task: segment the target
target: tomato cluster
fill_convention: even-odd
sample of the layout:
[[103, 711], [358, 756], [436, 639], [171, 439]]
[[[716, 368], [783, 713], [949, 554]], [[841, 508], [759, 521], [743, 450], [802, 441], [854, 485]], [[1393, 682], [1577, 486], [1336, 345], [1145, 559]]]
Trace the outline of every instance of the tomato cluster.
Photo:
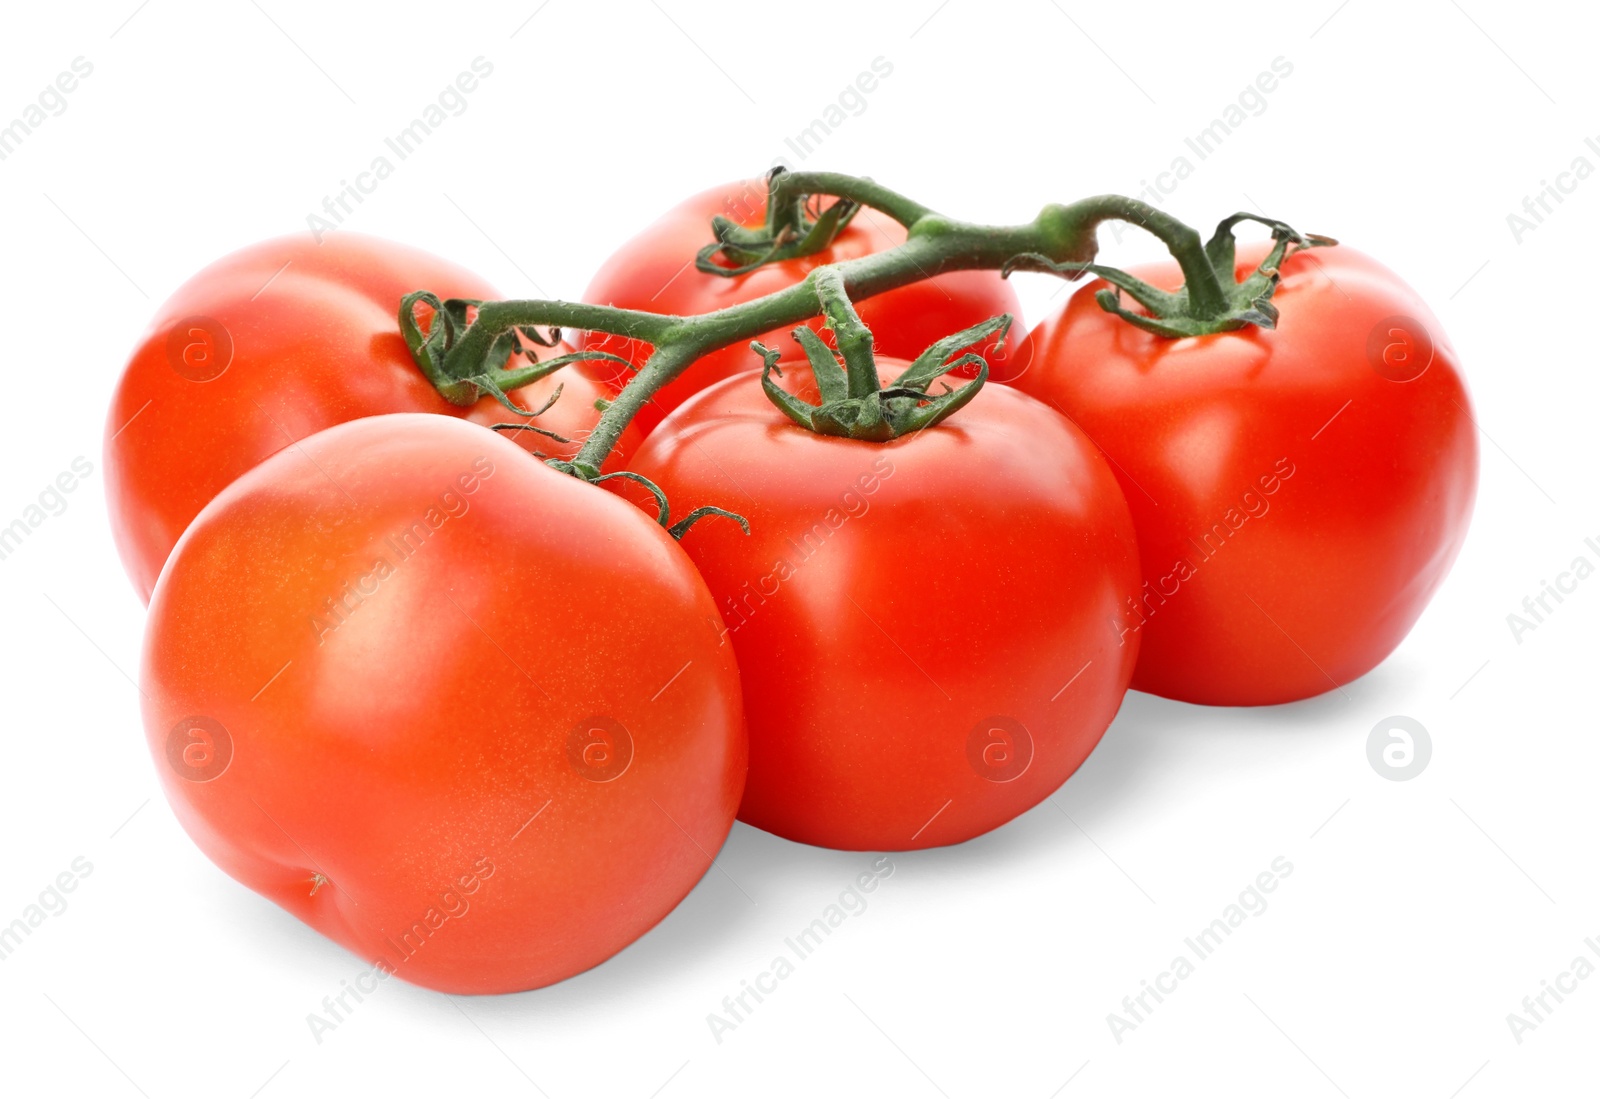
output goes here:
[[[1241, 254], [1233, 276], [1271, 278], [1264, 322], [1176, 338], [1093, 283], [1009, 347], [986, 319], [1018, 309], [997, 271], [947, 271], [864, 299], [859, 315], [878, 354], [846, 339], [837, 314], [793, 335], [785, 328], [702, 355], [654, 395], [597, 467], [580, 461], [580, 446], [651, 351], [648, 341], [592, 330], [577, 343], [590, 357], [507, 393], [479, 374], [475, 401], [441, 395], [399, 313], [443, 348], [494, 292], [474, 276], [421, 252], [343, 233], [268, 242], [223, 258], [165, 303], [130, 359], [107, 416], [106, 464], [116, 545], [149, 614], [141, 671], [146, 734], [169, 800], [196, 844], [225, 871], [384, 970], [433, 989], [482, 993], [537, 988], [601, 963], [664, 917], [706, 872], [736, 818], [791, 840], [845, 849], [901, 850], [957, 843], [1002, 825], [1057, 791], [1096, 746], [1130, 686], [1190, 702], [1248, 706], [1305, 699], [1364, 675], [1400, 643], [1451, 566], [1470, 518], [1478, 460], [1467, 395], [1453, 351], [1425, 304], [1394, 275], [1346, 246]], [[689, 318], [752, 303], [908, 239], [898, 223], [856, 218], [818, 246], [734, 273], [694, 262], [709, 216], [759, 226], [759, 184], [694, 197], [606, 262], [586, 296], [595, 305]], [[505, 370], [573, 352], [559, 337], [522, 328], [488, 347]], [[1184, 282], [1176, 264], [1141, 273], [1145, 285], [1173, 292]], [[709, 501], [738, 516], [671, 523]], [[974, 333], [963, 357], [942, 354], [957, 330]]]

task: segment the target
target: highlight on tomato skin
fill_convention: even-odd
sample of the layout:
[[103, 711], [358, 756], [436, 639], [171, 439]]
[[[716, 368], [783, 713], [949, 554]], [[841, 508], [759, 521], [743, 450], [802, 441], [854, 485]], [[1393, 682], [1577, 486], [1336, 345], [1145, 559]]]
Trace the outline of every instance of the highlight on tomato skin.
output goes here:
[[[768, 182], [759, 179], [732, 183], [700, 193], [674, 207], [605, 260], [583, 295], [586, 302], [667, 314], [699, 314], [750, 301], [798, 283], [818, 266], [842, 262], [898, 246], [906, 239], [905, 230], [888, 216], [864, 209], [838, 235], [830, 246], [810, 256], [777, 262], [730, 279], [695, 270], [692, 257], [711, 239], [712, 217], [720, 215], [746, 225], [760, 225], [765, 215]], [[919, 281], [857, 303], [860, 316], [874, 334], [879, 354], [911, 360], [940, 338], [1000, 314], [1022, 315], [1013, 287], [995, 271], [955, 271]], [[717, 381], [761, 365], [746, 340], [701, 357], [646, 405], [635, 421], [645, 434], [690, 396]], [[650, 345], [602, 333], [589, 333], [580, 346], [617, 354], [637, 368], [648, 358]], [[618, 388], [632, 375], [625, 367], [605, 362], [576, 364], [575, 371]], [[787, 325], [757, 338], [789, 357], [801, 355]], [[998, 373], [1002, 370], [1007, 352], [990, 342], [980, 348]], [[820, 319], [807, 324], [821, 332]]]
[[[752, 525], [749, 537], [730, 523], [701, 523], [681, 541], [712, 591], [744, 682], [751, 768], [739, 819], [792, 840], [843, 849], [906, 850], [959, 843], [1004, 824], [1057, 790], [1091, 752], [1117, 712], [1133, 671], [1139, 639], [1119, 639], [1115, 616], [1138, 589], [1138, 558], [1128, 506], [1106, 460], [1067, 419], [1016, 389], [989, 385], [946, 421], [886, 443], [812, 434], [772, 406], [755, 371], [719, 382], [690, 399], [653, 431], [628, 467], [658, 483], [673, 501], [732, 500]], [[814, 400], [803, 364], [790, 364], [780, 384]], [[908, 364], [879, 358], [886, 379]]]
[[448, 993], [499, 993], [542, 987], [601, 963], [659, 922], [702, 877], [730, 829], [743, 786], [747, 757], [737, 665], [720, 635], [710, 594], [688, 558], [658, 524], [609, 492], [554, 471], [505, 438], [450, 416], [402, 414], [360, 419], [314, 434], [243, 475], [208, 504], [178, 544], [153, 594], [140, 675], [147, 739], [168, 800], [196, 844], [223, 870], [390, 975]]
[[[517, 417], [487, 396], [468, 409], [447, 402], [419, 370], [403, 340], [397, 320], [400, 298], [424, 286], [447, 298], [492, 299], [499, 297], [492, 285], [454, 264], [407, 246], [342, 230], [319, 241], [304, 233], [264, 241], [224, 256], [188, 280], [159, 308], [123, 370], [107, 413], [104, 447], [108, 505], [117, 549], [137, 592], [146, 603], [164, 561], [190, 521], [227, 484], [268, 456], [317, 431], [358, 417], [394, 412], [431, 412], [494, 425]], [[614, 396], [612, 387], [564, 370], [513, 395], [524, 407], [537, 408], [563, 384], [562, 398], [535, 423], [580, 442], [599, 418], [593, 401]], [[577, 448], [531, 433], [519, 433], [518, 443], [566, 459]], [[571, 349], [525, 346], [528, 353], [544, 359]], [[640, 434], [631, 430], [622, 449], [635, 447]]]
[[[1142, 557], [1143, 589], [1120, 613], [1121, 626], [1143, 642], [1133, 688], [1185, 701], [1215, 705], [1261, 705], [1295, 701], [1336, 689], [1378, 666], [1404, 639], [1447, 574], [1465, 538], [1476, 493], [1478, 449], [1470, 401], [1455, 350], [1428, 305], [1390, 270], [1345, 244], [1292, 253], [1281, 265], [1277, 325], [1175, 340], [1142, 331], [1098, 306], [1099, 281], [1077, 291], [1063, 309], [1037, 326], [1019, 352], [1030, 367], [1011, 383], [1069, 415], [1110, 457], [1132, 510]], [[1182, 281], [1174, 264], [1134, 272], [1165, 290]], [[1266, 249], [1241, 247], [1237, 265], [1241, 276], [1260, 261]]]

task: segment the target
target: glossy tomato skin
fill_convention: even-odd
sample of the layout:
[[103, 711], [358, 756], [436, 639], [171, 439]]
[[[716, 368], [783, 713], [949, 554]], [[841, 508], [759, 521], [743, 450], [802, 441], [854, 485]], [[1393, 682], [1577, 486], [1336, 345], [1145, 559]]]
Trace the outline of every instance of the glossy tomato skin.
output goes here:
[[702, 876], [732, 826], [747, 759], [735, 661], [720, 640], [714, 604], [688, 558], [650, 518], [607, 492], [554, 472], [505, 439], [454, 418], [409, 413], [340, 424], [270, 458], [223, 490], [187, 530], [153, 593], [141, 671], [147, 737], [167, 795], [186, 830], [220, 868], [382, 969], [419, 985], [454, 993], [505, 993], [547, 985], [600, 963], [657, 923]]
[[[1455, 353], [1436, 318], [1417, 294], [1379, 263], [1342, 244], [1298, 253], [1282, 264], [1278, 326], [1176, 340], [1157, 338], [1103, 311], [1092, 299], [1102, 282], [1087, 286], [1029, 336], [1031, 366], [1014, 384], [1065, 412], [1105, 451], [1118, 471], [1139, 532], [1145, 587], [1123, 616], [1123, 626], [1143, 639], [1133, 687], [1184, 701], [1224, 705], [1277, 704], [1324, 693], [1371, 670], [1401, 642], [1448, 571], [1465, 537], [1475, 494], [1478, 459], [1470, 402]], [[1137, 272], [1164, 289], [1180, 283], [1175, 265]], [[1260, 261], [1265, 248], [1240, 249], [1240, 274]]]
[[630, 468], [659, 482], [679, 510], [714, 501], [749, 518], [750, 537], [726, 521], [706, 519], [681, 540], [714, 594], [742, 673], [751, 741], [750, 774], [739, 819], [792, 840], [844, 849], [901, 850], [952, 844], [997, 827], [1044, 799], [1078, 768], [1117, 712], [1133, 668], [1138, 639], [1122, 644], [1110, 620], [1137, 588], [1137, 553], [1126, 503], [1102, 457], [1065, 418], [1015, 390], [992, 385], [943, 424], [885, 444], [818, 436], [793, 424], [768, 402], [754, 373], [719, 382], [689, 400], [648, 437]]
[[[487, 399], [472, 409], [459, 408], [442, 399], [414, 364], [396, 321], [401, 297], [423, 288], [445, 297], [492, 299], [499, 295], [482, 279], [435, 256], [390, 242], [340, 231], [318, 243], [307, 233], [271, 240], [232, 253], [198, 273], [162, 304], [124, 369], [107, 415], [105, 454], [107, 494], [116, 544], [135, 587], [146, 602], [171, 548], [200, 509], [228, 483], [272, 453], [321, 429], [363, 416], [402, 411], [431, 412], [493, 423], [505, 411]], [[573, 376], [561, 402], [538, 422], [562, 435], [588, 431], [598, 417], [592, 400], [611, 394], [602, 383]], [[546, 394], [562, 377], [536, 384]]]
[[[748, 226], [762, 225], [765, 215], [767, 181], [753, 180], [712, 189], [681, 203], [625, 245], [602, 266], [585, 293], [584, 301], [665, 314], [702, 314], [762, 297], [802, 281], [815, 267], [855, 259], [903, 243], [906, 231], [886, 215], [870, 209], [862, 210], [827, 249], [808, 257], [769, 265], [729, 279], [699, 272], [692, 263], [697, 252], [712, 241], [712, 216], [721, 215]], [[1020, 304], [1010, 284], [993, 271], [960, 271], [942, 275], [855, 303], [859, 314], [872, 331], [879, 355], [912, 359], [937, 340], [1004, 312], [1021, 321]], [[646, 433], [691, 395], [717, 381], [761, 364], [746, 340], [703, 357], [655, 396], [636, 419]], [[608, 351], [640, 367], [649, 356], [650, 345], [601, 333], [586, 333], [582, 346]], [[759, 337], [766, 345], [780, 349], [785, 358], [802, 356], [789, 325]], [[614, 387], [623, 384], [630, 372], [611, 363], [580, 364], [580, 369]], [[988, 342], [985, 352], [1000, 372], [1007, 353]], [[810, 325], [821, 331], [819, 319]]]

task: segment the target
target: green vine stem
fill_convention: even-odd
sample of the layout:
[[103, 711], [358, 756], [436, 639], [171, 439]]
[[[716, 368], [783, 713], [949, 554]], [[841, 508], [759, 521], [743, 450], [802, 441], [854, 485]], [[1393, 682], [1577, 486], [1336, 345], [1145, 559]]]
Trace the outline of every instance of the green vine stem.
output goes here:
[[[1242, 214], [1227, 219], [1208, 243], [1192, 228], [1145, 202], [1119, 195], [1100, 195], [1067, 205], [1049, 204], [1031, 222], [1014, 226], [987, 226], [950, 219], [870, 180], [833, 173], [776, 171], [770, 178], [766, 224], [733, 234], [729, 225], [717, 226], [718, 242], [701, 253], [702, 271], [732, 277], [768, 262], [821, 251], [844, 224], [849, 211], [830, 217], [839, 204], [872, 206], [906, 226], [907, 239], [897, 247], [814, 269], [802, 282], [754, 300], [697, 316], [675, 316], [564, 301], [520, 300], [478, 303], [470, 324], [461, 305], [418, 292], [405, 298], [400, 320], [421, 368], [447, 398], [463, 404], [485, 392], [502, 394], [579, 358], [616, 358], [597, 352], [579, 352], [517, 371], [503, 371], [512, 333], [567, 327], [628, 337], [653, 345], [652, 354], [611, 403], [573, 461], [552, 463], [564, 471], [594, 481], [625, 427], [651, 397], [706, 353], [814, 318], [833, 309], [953, 270], [1042, 270], [1072, 279], [1095, 273], [1136, 299], [1149, 315], [1125, 311], [1111, 290], [1100, 295], [1101, 306], [1164, 336], [1193, 335], [1275, 323], [1276, 310], [1261, 308], [1277, 285], [1277, 266], [1287, 247], [1331, 243], [1325, 238], [1305, 237], [1281, 223]], [[1162, 292], [1114, 268], [1095, 265], [1097, 227], [1114, 219], [1144, 227], [1164, 243], [1183, 271], [1185, 286], [1177, 293]], [[1279, 245], [1255, 274], [1241, 282], [1234, 277], [1232, 227], [1240, 220], [1266, 221]], [[427, 301], [446, 322], [422, 334], [413, 315], [417, 301]], [[859, 352], [842, 343], [847, 372], [863, 373]], [[832, 196], [838, 203], [812, 217], [807, 208], [819, 196]]]

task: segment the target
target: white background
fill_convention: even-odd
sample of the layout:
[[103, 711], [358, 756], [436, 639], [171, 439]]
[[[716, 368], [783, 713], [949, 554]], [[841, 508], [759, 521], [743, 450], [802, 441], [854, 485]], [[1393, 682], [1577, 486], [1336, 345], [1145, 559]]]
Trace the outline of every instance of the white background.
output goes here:
[[[472, 11], [438, 4], [123, 1], [101, 5], [8, 5], [0, 51], [0, 122], [12, 118], [79, 55], [94, 72], [0, 167], [6, 398], [0, 405], [0, 521], [10, 522], [78, 455], [96, 466], [85, 485], [0, 568], [5, 753], [0, 763], [0, 923], [10, 922], [79, 855], [94, 866], [69, 902], [0, 964], [0, 1092], [290, 1097], [366, 1094], [1073, 1096], [1507, 1096], [1593, 1094], [1600, 977], [1588, 979], [1518, 1044], [1506, 1020], [1598, 937], [1595, 691], [1600, 579], [1589, 580], [1519, 645], [1505, 618], [1600, 536], [1595, 490], [1594, 248], [1600, 178], [1584, 180], [1540, 227], [1516, 240], [1506, 216], [1581, 155], [1600, 168], [1594, 13], [1482, 0], [1231, 5], [928, 1], [899, 5], [532, 1]], [[662, 925], [603, 967], [538, 993], [455, 999], [391, 981], [318, 1044], [305, 1019], [364, 964], [214, 869], [179, 830], [156, 785], [131, 686], [143, 614], [115, 559], [101, 497], [100, 438], [109, 389], [150, 312], [191, 272], [245, 242], [294, 230], [480, 54], [495, 72], [347, 223], [432, 250], [484, 273], [509, 296], [579, 296], [601, 258], [682, 196], [765, 169], [776, 159], [870, 175], [954, 215], [993, 223], [1029, 218], [1043, 202], [1142, 187], [1280, 55], [1294, 72], [1164, 203], [1203, 228], [1233, 210], [1260, 208], [1378, 255], [1430, 300], [1463, 357], [1482, 430], [1482, 480], [1473, 529], [1455, 570], [1409, 639], [1380, 669], [1336, 694], [1267, 710], [1206, 710], [1132, 693], [1099, 750], [1050, 803], [963, 847], [894, 856], [893, 878], [720, 1045], [705, 1021], [867, 866], [870, 856], [802, 848], [738, 824], [714, 871]], [[1279, 855], [1295, 868], [1270, 901], [1119, 1045], [1105, 1021]], [[1391, 714], [1414, 717], [1430, 731], [1435, 754], [1419, 778], [1392, 782], [1367, 762], [1368, 732]], [[866, 104], [803, 162], [786, 147], [879, 55], [894, 67]], [[1044, 279], [1024, 283], [1029, 323], [1066, 298]], [[1131, 234], [1104, 254], [1123, 261], [1154, 254]]]

